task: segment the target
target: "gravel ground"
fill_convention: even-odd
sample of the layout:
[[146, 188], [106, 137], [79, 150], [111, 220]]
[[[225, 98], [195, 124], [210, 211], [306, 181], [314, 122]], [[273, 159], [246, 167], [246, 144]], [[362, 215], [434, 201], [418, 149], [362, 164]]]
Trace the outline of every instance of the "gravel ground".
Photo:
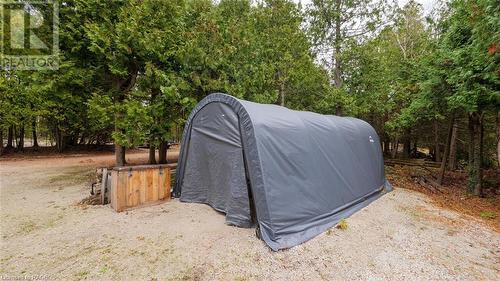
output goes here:
[[84, 157], [14, 161], [0, 161], [0, 225], [1, 231], [0, 260], [0, 280], [16, 280], [34, 278], [45, 280], [325, 280], [500, 280], [500, 234], [474, 220], [456, 213], [435, 207], [425, 195], [398, 188], [347, 219], [348, 228], [344, 231], [335, 228], [297, 247], [274, 253], [255, 237], [254, 230], [232, 227], [224, 224], [224, 216], [205, 205], [180, 203], [176, 200], [161, 204], [116, 214], [109, 206], [77, 206], [77, 202], [88, 195], [89, 189], [85, 175], [92, 171], [94, 166], [112, 161], [112, 155], [88, 158]]

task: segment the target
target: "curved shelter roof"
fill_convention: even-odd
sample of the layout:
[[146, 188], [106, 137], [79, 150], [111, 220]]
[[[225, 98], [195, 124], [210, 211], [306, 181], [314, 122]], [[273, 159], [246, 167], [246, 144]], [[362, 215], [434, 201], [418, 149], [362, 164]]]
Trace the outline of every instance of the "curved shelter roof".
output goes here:
[[207, 203], [216, 209], [225, 213], [227, 223], [239, 226], [248, 226], [257, 221], [262, 239], [274, 250], [288, 248], [309, 240], [370, 203], [391, 188], [385, 179], [382, 153], [379, 139], [374, 129], [367, 123], [358, 119], [291, 110], [277, 105], [261, 104], [237, 99], [228, 95], [219, 93], [209, 95], [196, 106], [187, 120], [182, 141], [174, 193], [185, 202]]

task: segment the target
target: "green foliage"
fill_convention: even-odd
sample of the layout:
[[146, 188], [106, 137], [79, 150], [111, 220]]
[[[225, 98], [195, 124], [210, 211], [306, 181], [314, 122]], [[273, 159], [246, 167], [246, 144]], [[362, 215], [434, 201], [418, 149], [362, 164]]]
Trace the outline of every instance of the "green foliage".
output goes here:
[[355, 97], [353, 95], [349, 95], [343, 88], [330, 87], [326, 93], [320, 96], [320, 98], [315, 101], [313, 109], [314, 111], [325, 114], [337, 114], [341, 107], [343, 110], [342, 114], [349, 115], [357, 115], [359, 109], [356, 105]]
[[103, 131], [112, 131], [113, 118], [114, 114], [113, 109], [113, 103], [110, 97], [104, 95], [94, 94], [88, 99], [87, 104], [88, 110], [89, 130], [91, 134], [96, 135]]
[[313, 0], [305, 9], [290, 0], [223, 0], [219, 1], [201, 0], [133, 0], [105, 2], [96, 0], [69, 0], [60, 3], [60, 69], [55, 71], [3, 71], [0, 76], [0, 128], [4, 131], [38, 124], [40, 131], [49, 133], [61, 145], [83, 142], [101, 144], [113, 141], [128, 148], [146, 143], [156, 146], [178, 136], [175, 132], [182, 127], [189, 113], [198, 101], [213, 92], [224, 92], [237, 97], [263, 103], [285, 104], [288, 108], [360, 117], [371, 123], [385, 142], [403, 139], [430, 145], [430, 125], [448, 120], [452, 114], [459, 118], [473, 114], [483, 116], [487, 123], [485, 136], [487, 156], [494, 151], [497, 141], [492, 120], [497, 116], [500, 105], [499, 78], [500, 42], [500, 5], [494, 0], [454, 0], [425, 17], [421, 6], [410, 0], [404, 7], [390, 6], [388, 1]]
[[345, 72], [350, 70], [349, 65], [353, 62], [353, 58], [349, 56], [350, 50], [358, 43], [360, 39], [374, 33], [379, 29], [383, 22], [383, 17], [388, 15], [384, 11], [389, 9], [388, 1], [384, 0], [313, 0], [308, 7], [307, 12], [309, 19], [308, 31], [313, 44], [315, 53], [319, 55], [321, 62], [326, 68], [336, 87], [342, 87], [344, 82], [349, 75]]
[[497, 45], [500, 41], [500, 7], [497, 1], [492, 0], [472, 1], [459, 0], [452, 3], [452, 12], [448, 22], [448, 28], [444, 36], [444, 44], [449, 51], [447, 57], [451, 66], [448, 82], [453, 85], [455, 92], [449, 99], [450, 106], [456, 108], [462, 108], [469, 112], [480, 112], [486, 109], [500, 106], [500, 92], [498, 91], [500, 83], [499, 67], [500, 63], [500, 54]]
[[348, 224], [346, 220], [344, 219], [342, 219], [336, 226], [336, 228], [343, 230], [346, 230], [348, 228]]
[[496, 218], [496, 214], [494, 212], [484, 211], [486, 212], [481, 212], [480, 215], [482, 218], [489, 219], [494, 219]]
[[123, 118], [115, 119], [115, 126], [122, 129], [113, 131], [113, 139], [119, 144], [125, 147], [132, 147], [144, 143], [149, 133], [150, 125], [153, 119], [148, 115], [148, 111], [146, 107], [138, 101], [133, 99], [128, 99], [123, 102], [114, 106], [114, 110], [123, 113]]

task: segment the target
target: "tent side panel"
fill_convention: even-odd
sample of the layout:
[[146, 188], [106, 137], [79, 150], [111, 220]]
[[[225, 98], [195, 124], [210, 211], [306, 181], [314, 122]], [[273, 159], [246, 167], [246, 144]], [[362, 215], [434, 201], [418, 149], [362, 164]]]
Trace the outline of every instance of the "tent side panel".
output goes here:
[[184, 179], [186, 179], [185, 173], [188, 153], [190, 145], [193, 120], [202, 109], [209, 104], [214, 103], [222, 103], [228, 105], [236, 113], [239, 118], [240, 125], [241, 139], [245, 153], [246, 168], [255, 206], [257, 219], [262, 227], [270, 224], [270, 219], [266, 195], [264, 192], [264, 179], [261, 168], [261, 163], [259, 153], [256, 142], [253, 123], [245, 107], [243, 106], [242, 101], [228, 95], [220, 93], [214, 93], [204, 98], [192, 111], [186, 122], [181, 143], [181, 147], [176, 175], [176, 182], [173, 193], [175, 197], [181, 197]]
[[274, 250], [292, 247], [310, 239], [324, 231], [339, 221], [368, 204], [380, 196], [384, 186], [383, 162], [378, 137], [372, 127], [359, 119], [322, 115], [309, 112], [299, 112], [273, 105], [262, 105], [249, 102], [242, 102], [251, 118], [254, 125], [255, 137], [261, 161], [265, 196], [269, 204], [268, 209], [270, 220], [260, 221], [262, 238]]
[[195, 115], [191, 124], [190, 140], [188, 144], [182, 189], [181, 201], [188, 202], [206, 203], [219, 211], [226, 213], [226, 220], [228, 224], [246, 227], [251, 225], [249, 198], [246, 180], [238, 117], [231, 107], [223, 103], [209, 103]]

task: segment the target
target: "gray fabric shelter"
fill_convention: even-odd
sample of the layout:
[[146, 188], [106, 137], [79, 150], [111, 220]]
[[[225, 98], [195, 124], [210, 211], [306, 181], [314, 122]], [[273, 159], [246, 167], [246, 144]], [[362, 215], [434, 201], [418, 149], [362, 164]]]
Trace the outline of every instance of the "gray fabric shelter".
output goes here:
[[183, 202], [205, 203], [226, 214], [227, 224], [245, 227], [252, 226], [252, 210], [254, 210], [262, 239], [273, 250], [288, 248], [304, 242], [323, 232], [351, 214], [364, 207], [392, 188], [385, 179], [383, 160], [379, 139], [374, 129], [367, 123], [356, 118], [342, 117], [290, 110], [277, 105], [261, 104], [240, 100], [228, 95], [218, 93], [209, 95], [195, 107], [188, 119], [184, 131], [178, 165], [174, 193]]

